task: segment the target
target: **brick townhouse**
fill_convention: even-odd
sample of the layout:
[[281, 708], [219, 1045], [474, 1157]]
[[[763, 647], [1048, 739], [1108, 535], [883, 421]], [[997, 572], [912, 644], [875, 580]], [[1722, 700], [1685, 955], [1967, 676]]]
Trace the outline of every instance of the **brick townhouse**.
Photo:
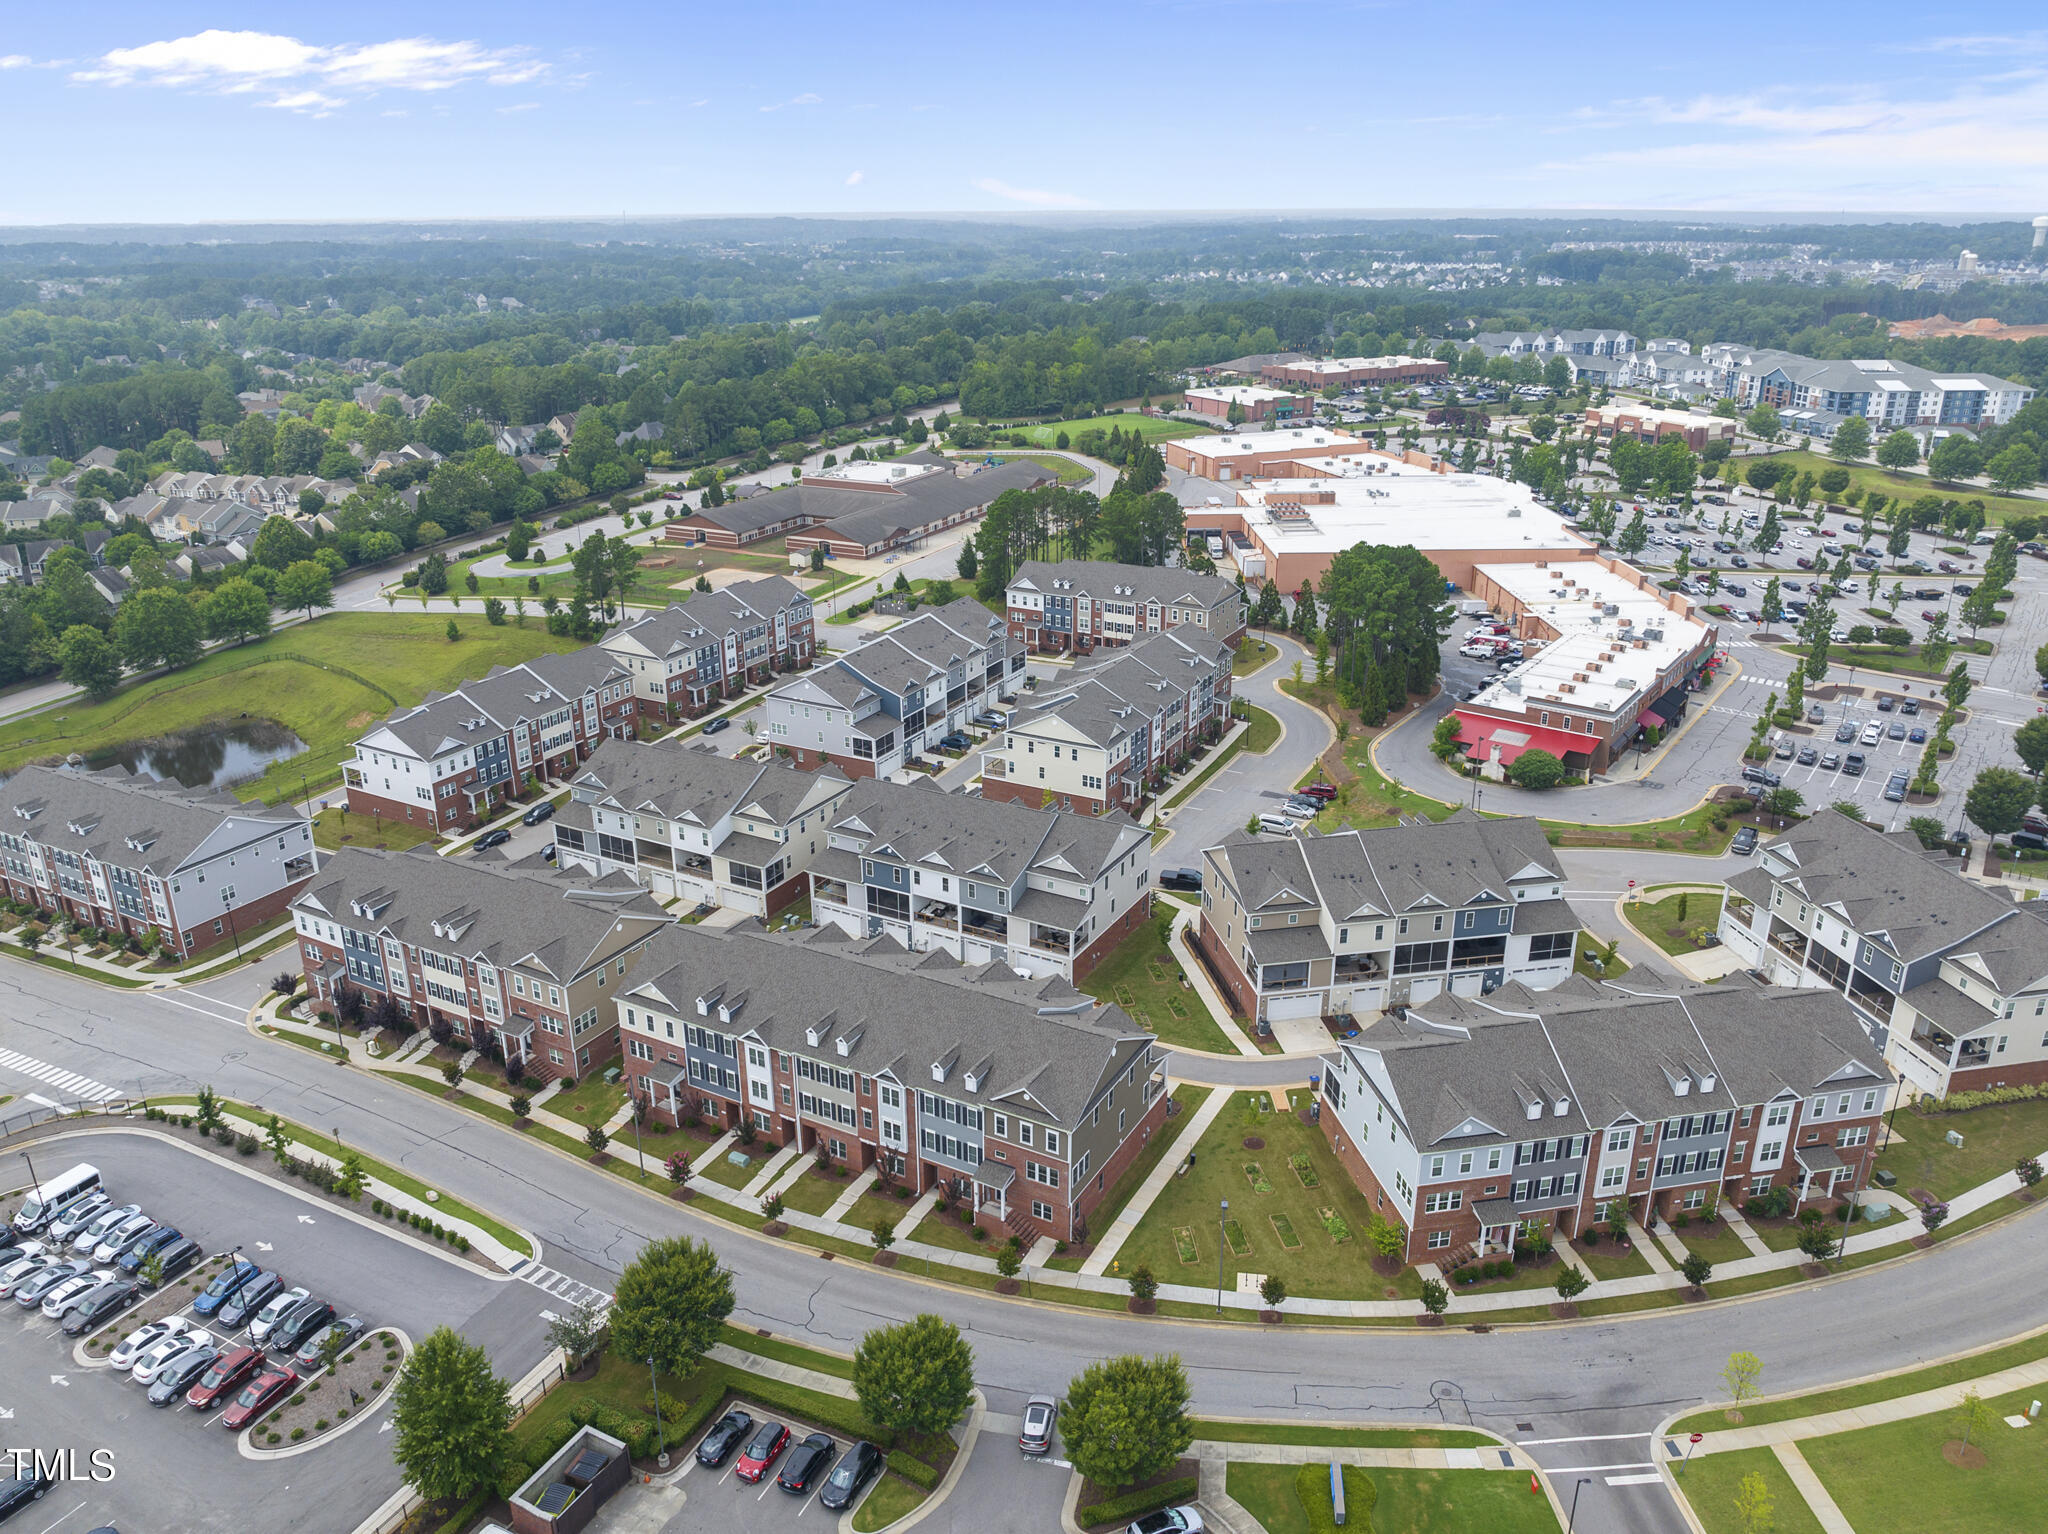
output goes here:
[[1729, 878], [1718, 930], [1724, 943], [1771, 983], [1825, 988], [1839, 993], [1891, 1066], [1915, 1092], [1932, 1095], [2048, 1081], [2048, 914], [2042, 901], [2018, 901], [2004, 888], [1981, 886], [1964, 877], [1960, 862], [1944, 851], [1927, 851], [1912, 832], [1885, 833], [1829, 808], [1759, 848], [1755, 866]]
[[1232, 648], [1192, 628], [1157, 635], [1077, 663], [1058, 684], [1037, 691], [1030, 704], [1011, 715], [1005, 732], [987, 743], [983, 751], [983, 797], [1099, 815], [1118, 810], [1135, 814], [1169, 774], [1184, 765], [1196, 745], [1218, 739], [1226, 725], [1233, 695]]
[[1562, 896], [1563, 873], [1538, 821], [1525, 817], [1489, 819], [1463, 808], [1444, 821], [1292, 837], [1234, 834], [1204, 853], [1203, 908], [1195, 930], [1197, 948], [1241, 1015], [1264, 1020], [1370, 1013], [1425, 1001], [1444, 991], [1472, 997], [1511, 983], [1544, 990], [1569, 977], [1580, 922]]
[[359, 814], [429, 826], [443, 833], [464, 830], [494, 816], [530, 777], [565, 779], [604, 740], [630, 737], [635, 731], [634, 677], [598, 645], [565, 654], [542, 656], [513, 667], [501, 667], [449, 694], [432, 694], [419, 705], [400, 711], [362, 735], [342, 769], [349, 810]]
[[701, 715], [720, 701], [740, 696], [747, 687], [765, 684], [777, 673], [803, 669], [811, 664], [816, 644], [811, 600], [787, 578], [773, 576], [700, 594], [612, 630], [598, 644], [632, 678], [632, 693], [640, 715], [664, 724]]
[[831, 807], [826, 848], [809, 861], [812, 916], [858, 937], [887, 933], [913, 951], [941, 950], [970, 964], [999, 963], [1033, 974], [1056, 973], [1074, 981], [1086, 976], [1150, 911], [1149, 833], [1122, 815], [1101, 819], [946, 793], [926, 778], [912, 785], [865, 780]]
[[623, 873], [663, 900], [688, 900], [767, 916], [785, 908], [809, 889], [805, 871], [822, 850], [836, 806], [854, 785], [832, 766], [809, 773], [782, 763], [723, 757], [693, 745], [608, 740], [583, 766], [571, 783], [571, 797], [552, 820], [558, 860], [600, 874]]
[[441, 1022], [472, 1047], [494, 1048], [536, 1080], [575, 1079], [602, 1067], [619, 1053], [616, 1019], [609, 1004], [647, 951], [649, 940], [676, 920], [622, 874], [596, 879], [583, 870], [554, 870], [534, 859], [515, 865], [493, 855], [451, 861], [422, 848], [400, 854], [349, 848], [333, 856], [291, 905], [303, 972], [315, 999], [331, 1001], [340, 987], [354, 987], [370, 1001], [386, 998], [419, 1030]]
[[182, 785], [111, 769], [100, 773], [29, 765], [0, 783], [0, 862], [9, 899], [60, 913], [75, 925], [101, 928], [145, 940], [154, 933], [169, 952], [187, 957], [239, 939], [282, 912], [315, 871], [318, 858], [306, 818], [289, 810], [242, 803], [227, 793], [193, 792]]
[[1222, 576], [1197, 574], [1175, 566], [1148, 567], [1082, 560], [1047, 562], [1032, 560], [1022, 563], [1006, 587], [1006, 613], [1011, 635], [1032, 648], [1051, 653], [1109, 645], [1128, 645], [1146, 636], [1189, 625], [1234, 648], [1247, 628], [1246, 596], [1234, 580]]
[[1517, 1237], [1540, 1232], [1562, 1241], [1621, 1211], [1640, 1222], [1788, 1188], [1798, 1209], [1863, 1188], [1876, 1154], [1872, 1138], [1890, 1098], [1891, 1077], [1840, 998], [1820, 991], [1761, 987], [1739, 974], [1715, 985], [1628, 992], [1577, 977], [1543, 993], [1513, 983], [1482, 999], [1444, 995], [1378, 1021], [1322, 1060], [1320, 1122], [1340, 1161], [1377, 1212], [1407, 1231], [1406, 1260], [1452, 1266], [1468, 1257], [1510, 1250]]
[[983, 1228], [1022, 1238], [1086, 1239], [1091, 1213], [1165, 1122], [1169, 1097], [1164, 1054], [1119, 1008], [1098, 1005], [1057, 978], [1022, 979], [1004, 965], [962, 966], [944, 953], [912, 954], [888, 936], [858, 941], [827, 924], [794, 941], [679, 926], [658, 935], [631, 986], [614, 998], [632, 1092], [666, 1123], [693, 1113], [732, 1128], [744, 1119], [773, 1146], [794, 1144], [856, 1171], [876, 1165], [920, 1193], [937, 1185], [972, 1205]]

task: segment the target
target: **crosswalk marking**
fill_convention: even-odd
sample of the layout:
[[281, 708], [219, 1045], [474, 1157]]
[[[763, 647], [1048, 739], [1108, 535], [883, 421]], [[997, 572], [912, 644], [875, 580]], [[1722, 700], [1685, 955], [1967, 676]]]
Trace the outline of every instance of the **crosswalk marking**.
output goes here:
[[117, 1089], [82, 1075], [9, 1049], [0, 1048], [0, 1067], [10, 1068], [50, 1085], [76, 1098], [95, 1103], [103, 1102], [121, 1095]]
[[570, 1306], [587, 1307], [600, 1313], [609, 1307], [612, 1301], [611, 1295], [542, 1264], [531, 1263], [518, 1273], [521, 1280]]

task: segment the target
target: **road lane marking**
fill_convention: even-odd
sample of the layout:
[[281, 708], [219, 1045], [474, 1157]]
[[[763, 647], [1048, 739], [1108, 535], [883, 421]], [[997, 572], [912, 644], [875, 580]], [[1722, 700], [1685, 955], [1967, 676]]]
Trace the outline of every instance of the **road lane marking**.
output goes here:
[[1654, 1471], [1622, 1475], [1612, 1475], [1604, 1477], [1605, 1484], [1614, 1487], [1659, 1483], [1663, 1479], [1660, 1473]]
[[1645, 1432], [1536, 1439], [1522, 1439], [1516, 1441], [1519, 1447], [1585, 1442], [1624, 1441], [1652, 1436], [1649, 1432]]
[[1578, 1474], [1592, 1474], [1608, 1472], [1656, 1469], [1655, 1462], [1631, 1462], [1618, 1464], [1588, 1465], [1569, 1467], [1543, 1467], [1545, 1475], [1555, 1477]]
[[83, 1075], [13, 1050], [0, 1048], [0, 1065], [13, 1069], [86, 1101], [102, 1102], [120, 1095], [117, 1089]]

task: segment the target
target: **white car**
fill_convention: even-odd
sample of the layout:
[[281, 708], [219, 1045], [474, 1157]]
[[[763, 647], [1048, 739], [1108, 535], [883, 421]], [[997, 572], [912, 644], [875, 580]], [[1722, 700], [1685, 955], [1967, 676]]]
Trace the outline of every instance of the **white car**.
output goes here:
[[47, 1232], [53, 1242], [60, 1244], [70, 1241], [111, 1206], [111, 1199], [103, 1192], [95, 1192], [80, 1200], [51, 1223]]
[[128, 1204], [117, 1208], [104, 1210], [71, 1240], [71, 1249], [80, 1255], [89, 1254], [115, 1229], [128, 1219], [140, 1214], [140, 1205]]
[[1860, 739], [1860, 744], [1865, 747], [1870, 747], [1878, 745], [1884, 737], [1884, 727], [1880, 723], [1872, 722], [1863, 729]]
[[289, 1311], [311, 1296], [305, 1288], [294, 1288], [282, 1292], [270, 1300], [249, 1324], [249, 1336], [255, 1344], [262, 1346], [270, 1333]]
[[106, 1273], [89, 1273], [69, 1279], [57, 1285], [42, 1301], [41, 1314], [52, 1319], [60, 1319], [71, 1306], [94, 1292], [115, 1282], [114, 1274]]
[[194, 1348], [216, 1346], [216, 1339], [206, 1330], [192, 1328], [164, 1338], [137, 1359], [131, 1371], [131, 1377], [136, 1383], [146, 1386], [151, 1384], [165, 1367]]
[[170, 1336], [178, 1334], [183, 1328], [183, 1324], [177, 1317], [169, 1317], [149, 1322], [129, 1334], [110, 1353], [108, 1361], [116, 1370], [131, 1367], [139, 1356]]
[[0, 1300], [12, 1297], [15, 1287], [38, 1274], [58, 1260], [52, 1253], [40, 1252], [20, 1257], [0, 1267]]

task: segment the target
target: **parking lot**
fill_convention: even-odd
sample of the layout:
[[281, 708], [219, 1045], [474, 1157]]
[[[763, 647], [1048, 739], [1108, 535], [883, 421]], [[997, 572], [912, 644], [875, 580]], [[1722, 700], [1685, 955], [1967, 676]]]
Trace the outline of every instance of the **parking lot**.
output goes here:
[[[842, 1514], [823, 1508], [817, 1494], [825, 1478], [848, 1452], [852, 1440], [833, 1434], [832, 1459], [823, 1474], [813, 1478], [810, 1489], [801, 1494], [786, 1491], [777, 1484], [777, 1477], [804, 1439], [819, 1429], [742, 1401], [733, 1401], [726, 1408], [746, 1411], [754, 1420], [754, 1428], [742, 1438], [721, 1467], [707, 1467], [695, 1460], [698, 1439], [689, 1445], [690, 1461], [679, 1481], [688, 1498], [688, 1513], [670, 1526], [679, 1529], [719, 1528], [745, 1534], [769, 1534], [794, 1528], [833, 1528]], [[752, 1432], [773, 1421], [789, 1429], [790, 1439], [757, 1485], [743, 1480], [735, 1473]], [[871, 1492], [879, 1474], [861, 1492], [862, 1499]]]
[[[245, 1458], [218, 1416], [181, 1404], [152, 1408], [143, 1387], [103, 1363], [81, 1366], [54, 1320], [8, 1305], [0, 1326], [0, 1449], [75, 1452], [83, 1474], [95, 1450], [105, 1450], [111, 1478], [54, 1485], [22, 1529], [74, 1532], [109, 1524], [134, 1534], [190, 1534], [222, 1527], [221, 1506], [249, 1509], [252, 1528], [347, 1534], [398, 1485], [381, 1402], [362, 1413], [361, 1424], [300, 1455], [262, 1462]], [[81, 1161], [100, 1168], [108, 1193], [199, 1239], [210, 1254], [233, 1249], [375, 1327], [393, 1327], [415, 1341], [443, 1323], [487, 1347], [501, 1375], [516, 1380], [545, 1353], [544, 1294], [523, 1283], [493, 1280], [481, 1272], [207, 1154], [140, 1135], [93, 1130], [28, 1142], [38, 1175], [47, 1179]], [[0, 1159], [0, 1187], [21, 1188], [32, 1180], [19, 1149]], [[104, 1337], [123, 1339], [136, 1324], [117, 1320]], [[218, 1335], [224, 1330], [203, 1317], [192, 1318]]]

